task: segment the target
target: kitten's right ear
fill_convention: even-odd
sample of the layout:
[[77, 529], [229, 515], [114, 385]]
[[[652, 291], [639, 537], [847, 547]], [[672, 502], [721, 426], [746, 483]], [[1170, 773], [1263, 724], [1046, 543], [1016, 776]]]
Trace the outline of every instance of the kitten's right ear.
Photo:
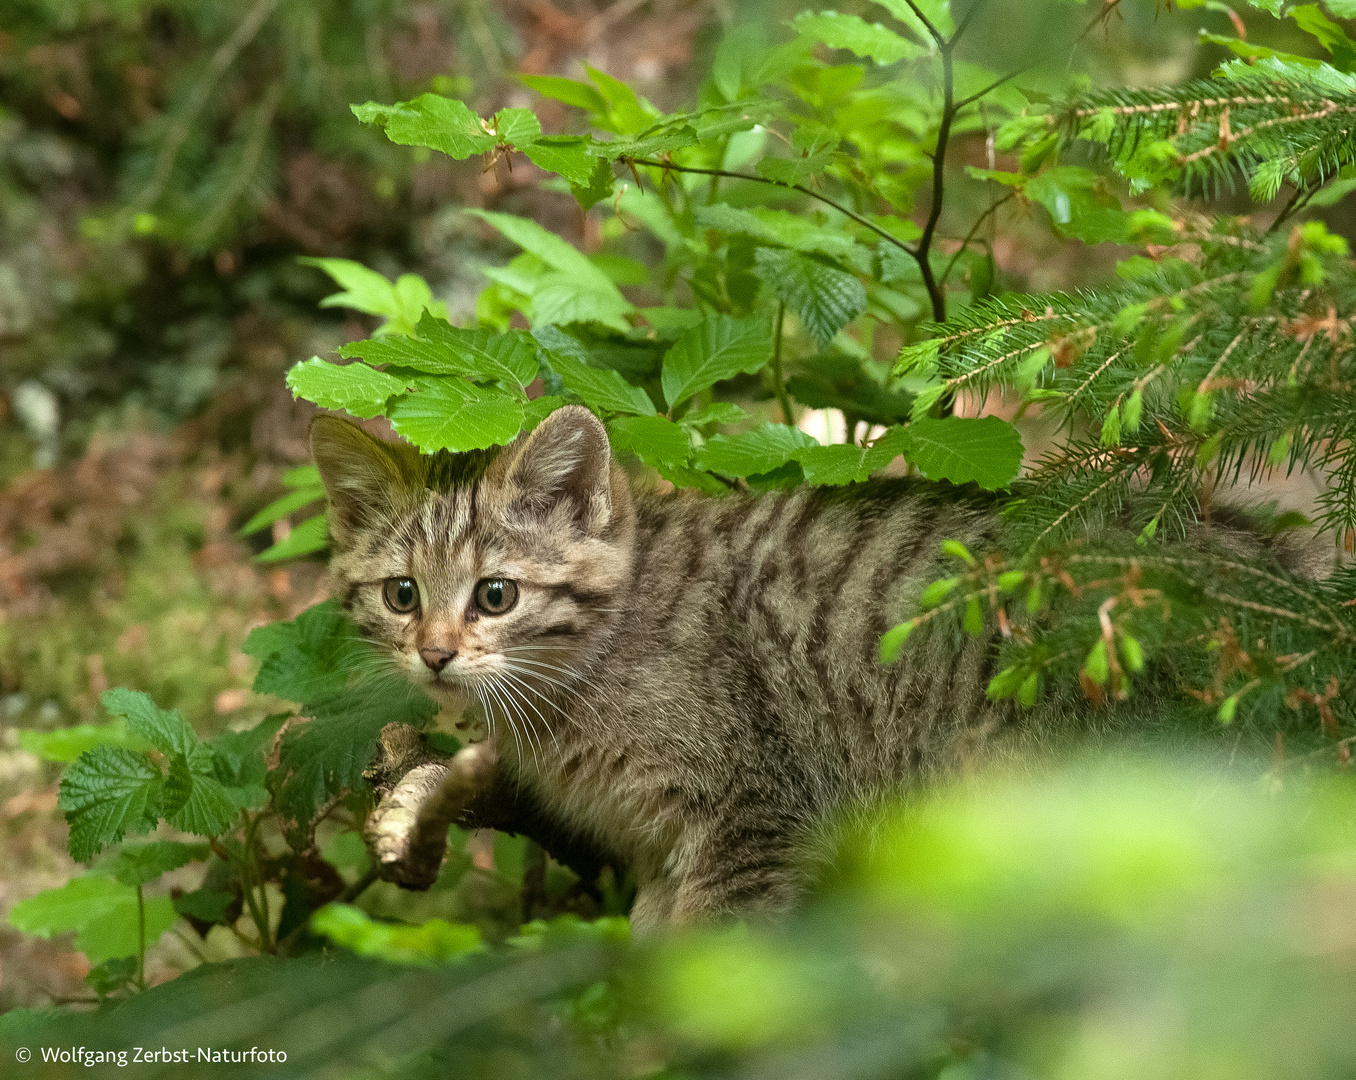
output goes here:
[[354, 424], [337, 417], [323, 415], [315, 417], [310, 426], [311, 452], [329, 497], [331, 533], [338, 540], [342, 540], [348, 532], [387, 517], [395, 502], [417, 486], [418, 451], [409, 446], [384, 442], [371, 436]]

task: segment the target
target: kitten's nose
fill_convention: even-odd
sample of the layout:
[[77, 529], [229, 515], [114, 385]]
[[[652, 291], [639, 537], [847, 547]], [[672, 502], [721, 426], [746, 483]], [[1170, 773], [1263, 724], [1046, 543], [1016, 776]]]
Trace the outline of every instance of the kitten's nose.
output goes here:
[[428, 667], [435, 672], [440, 672], [457, 655], [456, 651], [440, 647], [424, 647], [419, 650], [420, 655]]

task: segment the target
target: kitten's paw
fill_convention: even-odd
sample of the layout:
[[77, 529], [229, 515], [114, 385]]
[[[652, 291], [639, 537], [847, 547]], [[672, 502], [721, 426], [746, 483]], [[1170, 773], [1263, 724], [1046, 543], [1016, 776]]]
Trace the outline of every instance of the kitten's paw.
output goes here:
[[[484, 742], [465, 747], [450, 759], [436, 758], [413, 728], [418, 744], [413, 743], [406, 732], [393, 732], [388, 746], [387, 732], [400, 725], [392, 725], [383, 731], [378, 761], [381, 767], [368, 770], [377, 789], [385, 793], [369, 817], [365, 832], [369, 849], [380, 878], [410, 889], [427, 890], [437, 878], [445, 851], [448, 825], [491, 785], [495, 759], [494, 745]], [[402, 764], [412, 765], [402, 775], [394, 771]]]

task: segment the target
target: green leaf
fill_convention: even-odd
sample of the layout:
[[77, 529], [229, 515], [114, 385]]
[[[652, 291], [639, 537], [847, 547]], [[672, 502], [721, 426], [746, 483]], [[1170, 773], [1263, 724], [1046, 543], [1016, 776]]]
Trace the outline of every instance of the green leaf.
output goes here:
[[180, 914], [192, 917], [207, 923], [224, 923], [228, 913], [237, 898], [234, 893], [204, 888], [182, 894], [173, 898], [174, 910]]
[[814, 13], [806, 11], [795, 17], [791, 22], [798, 32], [832, 48], [849, 50], [858, 56], [872, 59], [878, 64], [887, 65], [906, 59], [914, 59], [925, 54], [926, 50], [878, 23], [868, 23], [859, 16], [829, 11]]
[[224, 787], [215, 777], [196, 770], [191, 773], [191, 779], [187, 798], [175, 812], [167, 817], [171, 824], [187, 832], [204, 837], [216, 837], [226, 831], [235, 820], [238, 812], [237, 806]]
[[1101, 177], [1088, 169], [1076, 166], [1058, 166], [1046, 170], [1026, 182], [1024, 190], [1027, 196], [1045, 207], [1059, 232], [1089, 243], [1122, 242], [1130, 237], [1130, 216], [1121, 209], [1118, 199], [1107, 190]]
[[[451, 326], [446, 320], [426, 315], [415, 328], [418, 336], [351, 342], [338, 349], [342, 357], [360, 356], [374, 363], [394, 365], [426, 373], [463, 375], [478, 381], [500, 381], [514, 387], [526, 386], [538, 375], [537, 346], [527, 332], [515, 330], [499, 333], [486, 329], [464, 329]], [[401, 389], [418, 384], [407, 379]]]
[[453, 366], [443, 370], [467, 375], [477, 380], [496, 380], [519, 386], [525, 386], [538, 376], [537, 345], [528, 333], [516, 330], [500, 333], [482, 329], [473, 330], [453, 327], [445, 320], [427, 316], [418, 325], [418, 333], [424, 339], [444, 347], [460, 366]]
[[323, 513], [298, 524], [292, 528], [286, 538], [273, 545], [255, 557], [256, 562], [265, 563], [300, 557], [324, 550], [328, 545], [327, 516]]
[[956, 577], [934, 580], [921, 593], [918, 600], [920, 606], [929, 609], [937, 606], [953, 591], [959, 586], [961, 578]]
[[274, 807], [286, 818], [304, 826], [330, 797], [346, 790], [359, 790], [364, 783], [362, 773], [372, 760], [379, 734], [388, 723], [400, 722], [422, 727], [437, 713], [438, 707], [411, 684], [374, 679], [356, 682], [351, 689], [307, 704], [305, 710], [311, 720], [289, 726], [279, 746], [279, 767], [268, 774], [268, 786], [274, 797]]
[[125, 718], [130, 733], [146, 740], [167, 755], [179, 754], [189, 758], [200, 745], [198, 736], [177, 711], [159, 709], [148, 694], [119, 687], [103, 692], [100, 701], [111, 716]]
[[324, 298], [321, 307], [343, 306], [370, 314], [385, 316], [387, 321], [376, 331], [378, 335], [411, 333], [425, 309], [446, 319], [446, 304], [434, 300], [427, 282], [420, 275], [404, 274], [394, 282], [354, 261], [336, 258], [300, 257], [298, 263], [319, 268], [333, 278], [346, 291]]
[[795, 458], [797, 452], [805, 448], [818, 446], [817, 441], [806, 433], [784, 424], [768, 423], [748, 432], [733, 436], [715, 435], [698, 451], [695, 462], [696, 467], [731, 477], [744, 477], [769, 472]]
[[867, 299], [865, 288], [857, 277], [817, 258], [790, 250], [761, 247], [754, 252], [758, 275], [799, 319], [820, 345], [827, 345], [838, 332], [866, 309]]
[[398, 400], [389, 412], [393, 429], [428, 453], [446, 449], [456, 452], [506, 444], [519, 434], [523, 421], [523, 408], [519, 400], [493, 388], [476, 386], [457, 378], [420, 377], [417, 392]]
[[857, 243], [851, 233], [841, 226], [825, 228], [803, 215], [760, 207], [748, 209], [736, 208], [722, 203], [698, 208], [695, 216], [700, 225], [730, 233], [740, 233], [765, 242], [804, 252], [813, 252], [839, 259], [863, 269], [869, 269], [870, 254], [868, 249]]
[[645, 390], [627, 383], [616, 371], [595, 368], [569, 355], [547, 351], [548, 362], [560, 377], [567, 388], [577, 395], [594, 411], [624, 413], [648, 416], [656, 415], [654, 406]]
[[526, 156], [541, 169], [558, 174], [568, 181], [572, 187], [588, 187], [593, 183], [596, 169], [601, 164], [610, 179], [611, 172], [607, 165], [589, 152], [589, 139], [575, 136], [545, 136], [524, 149]]
[[390, 398], [406, 391], [411, 382], [375, 370], [360, 362], [343, 365], [327, 362], [316, 357], [299, 363], [287, 373], [286, 383], [296, 397], [304, 398], [324, 408], [345, 411], [359, 418], [368, 419], [383, 414]]
[[835, 444], [825, 446], [815, 445], [798, 450], [794, 456], [802, 468], [807, 483], [817, 485], [842, 485], [867, 479], [870, 471], [867, 465], [869, 450], [852, 444]]
[[835, 155], [833, 150], [822, 150], [799, 157], [784, 158], [776, 157], [765, 157], [758, 162], [756, 168], [757, 174], [775, 182], [791, 186], [803, 184], [811, 177], [823, 173], [834, 160]]
[[145, 740], [129, 733], [125, 721], [119, 720], [100, 725], [82, 724], [47, 732], [32, 730], [19, 730], [19, 744], [23, 749], [48, 761], [63, 763], [72, 762], [86, 751], [101, 745], [119, 746], [136, 751], [149, 749], [151, 744]]
[[303, 611], [291, 622], [276, 622], [252, 630], [241, 647], [243, 652], [262, 661], [253, 685], [254, 692], [274, 695], [303, 705], [332, 697], [346, 690], [354, 672], [369, 668], [375, 656], [373, 646], [364, 640], [337, 600], [328, 600]]
[[522, 150], [534, 144], [541, 136], [541, 126], [537, 117], [530, 109], [518, 107], [500, 109], [493, 118], [493, 126], [499, 142]]
[[360, 909], [346, 904], [330, 903], [314, 913], [310, 922], [311, 930], [358, 954], [397, 963], [428, 965], [444, 963], [484, 950], [478, 928], [473, 925], [451, 923], [438, 917], [416, 926], [374, 921]]
[[762, 317], [738, 319], [725, 315], [711, 315], [700, 324], [683, 332], [663, 360], [662, 385], [666, 401], [671, 407], [720, 381], [731, 378], [736, 374], [756, 372], [770, 360], [773, 342], [770, 323]]
[[414, 99], [388, 106], [373, 102], [350, 107], [360, 121], [382, 126], [391, 142], [401, 145], [421, 146], [440, 151], [455, 159], [462, 160], [492, 149], [496, 142], [495, 136], [485, 131], [480, 119], [464, 102], [427, 92]]
[[192, 844], [163, 840], [143, 844], [126, 846], [100, 869], [109, 872], [120, 882], [130, 886], [143, 885], [155, 881], [165, 873], [179, 868], [193, 861], [205, 861], [211, 852], [207, 844]]
[[128, 831], [140, 832], [155, 828], [163, 782], [162, 774], [146, 754], [115, 746], [100, 745], [83, 753], [63, 771], [57, 806], [64, 811], [69, 827], [69, 848], [72, 858], [79, 862], [87, 861], [108, 845], [120, 841]]
[[607, 114], [608, 103], [594, 87], [584, 82], [556, 76], [530, 75], [517, 75], [519, 81], [542, 95], [599, 115]]
[[[48, 939], [54, 934], [75, 931], [77, 935], [75, 945], [94, 963], [137, 954], [139, 943], [139, 921], [136, 889], [102, 874], [92, 873], [73, 879], [59, 888], [47, 890], [17, 904], [9, 911], [8, 922], [23, 932]], [[145, 901], [146, 947], [156, 943], [177, 917], [169, 897], [149, 898]]]
[[710, 405], [684, 414], [679, 421], [682, 426], [690, 428], [698, 428], [711, 423], [726, 425], [736, 424], [748, 419], [748, 414], [739, 406], [730, 402], [714, 402]]
[[295, 511], [326, 498], [324, 486], [316, 486], [298, 489], [270, 503], [255, 514], [238, 530], [236, 535], [242, 537], [251, 535], [286, 517]]
[[685, 466], [691, 453], [687, 430], [662, 417], [640, 416], [614, 419], [607, 425], [612, 448], [619, 453], [632, 452], [645, 463], [653, 466]]
[[879, 653], [881, 664], [893, 664], [898, 658], [905, 643], [917, 624], [915, 620], [909, 620], [892, 628], [883, 635], [880, 642]]
[[568, 242], [532, 220], [508, 214], [468, 208], [465, 212], [480, 218], [498, 230], [508, 239], [539, 258], [549, 266], [566, 274], [583, 290], [605, 296], [613, 296], [621, 310], [629, 310], [630, 306], [617, 290], [612, 281], [581, 252]]
[[611, 163], [604, 158], [597, 158], [593, 162], [586, 180], [582, 183], [571, 183], [571, 193], [585, 212], [599, 202], [612, 196], [614, 188], [614, 180]]
[[1016, 476], [1022, 463], [1023, 449], [1020, 436], [1011, 423], [992, 416], [977, 418], [916, 419], [908, 427], [909, 438], [906, 456], [927, 479], [949, 481], [956, 484], [975, 482], [988, 491], [1007, 487]]

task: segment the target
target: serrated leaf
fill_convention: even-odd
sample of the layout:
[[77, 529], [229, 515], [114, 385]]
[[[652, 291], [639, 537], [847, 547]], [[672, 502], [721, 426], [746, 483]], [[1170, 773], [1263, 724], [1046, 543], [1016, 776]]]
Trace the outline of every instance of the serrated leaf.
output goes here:
[[798, 318], [820, 345], [827, 345], [838, 332], [866, 309], [867, 299], [865, 288], [857, 277], [819, 259], [791, 250], [759, 247], [754, 256], [759, 276]]
[[[138, 903], [136, 889], [101, 874], [88, 874], [73, 879], [62, 887], [45, 891], [15, 905], [8, 915], [9, 923], [24, 932], [47, 938], [57, 933], [76, 931], [76, 946], [95, 964], [119, 957], [137, 955], [139, 942]], [[177, 917], [169, 897], [145, 899], [144, 910], [147, 948], [156, 943]]]
[[632, 452], [647, 464], [658, 467], [668, 466], [685, 467], [691, 452], [687, 431], [663, 417], [624, 417], [612, 420], [607, 426], [612, 447], [617, 453]]
[[327, 516], [323, 513], [297, 524], [291, 529], [286, 538], [273, 545], [255, 557], [256, 562], [265, 563], [300, 557], [324, 550], [328, 544]]
[[269, 788], [274, 794], [274, 806], [287, 818], [300, 824], [307, 823], [326, 800], [344, 790], [357, 790], [363, 783], [362, 772], [372, 760], [378, 735], [388, 723], [399, 722], [422, 726], [432, 719], [439, 708], [412, 686], [376, 681], [358, 684], [352, 689], [307, 705], [306, 712], [313, 719], [288, 727], [279, 746], [279, 767], [268, 775]]
[[303, 611], [291, 622], [276, 622], [252, 630], [241, 647], [244, 653], [261, 659], [262, 663], [253, 685], [254, 692], [273, 695], [302, 704], [329, 698], [346, 690], [354, 672], [369, 666], [374, 654], [372, 645], [365, 641], [337, 600], [328, 600]]
[[[592, 181], [600, 160], [589, 152], [590, 141], [586, 138], [574, 136], [545, 136], [523, 149], [526, 156], [541, 169], [559, 174], [573, 186], [588, 187]], [[604, 161], [603, 166], [610, 178], [611, 174]]]
[[398, 400], [389, 412], [392, 428], [428, 454], [444, 449], [456, 452], [508, 444], [522, 429], [523, 411], [521, 402], [499, 390], [477, 386], [455, 377], [420, 377], [416, 392]]
[[367, 419], [383, 414], [390, 398], [407, 390], [410, 381], [380, 372], [357, 361], [345, 365], [335, 364], [315, 358], [296, 364], [287, 374], [286, 383], [296, 397], [304, 398], [324, 408], [347, 412], [356, 417]]
[[772, 330], [768, 320], [758, 317], [739, 319], [721, 314], [707, 317], [702, 323], [683, 332], [663, 359], [662, 385], [666, 401], [671, 407], [721, 381], [742, 373], [751, 373], [763, 367], [772, 358]]
[[587, 211], [597, 203], [612, 196], [615, 183], [610, 162], [601, 158], [596, 158], [585, 181], [581, 183], [571, 183], [571, 192], [583, 210]]
[[69, 827], [69, 851], [76, 861], [87, 861], [109, 844], [120, 841], [128, 831], [146, 831], [156, 826], [155, 809], [160, 801], [163, 779], [159, 770], [146, 754], [114, 746], [100, 745], [82, 754], [63, 771], [57, 806], [64, 811]]
[[908, 449], [905, 456], [929, 480], [946, 480], [958, 484], [974, 482], [986, 490], [996, 490], [1008, 486], [1018, 473], [1022, 462], [1023, 448], [1019, 434], [1011, 423], [992, 416], [974, 418], [915, 419], [908, 427]]
[[496, 380], [524, 387], [538, 376], [537, 345], [527, 332], [515, 330], [498, 333], [483, 329], [465, 329], [453, 327], [445, 320], [425, 316], [418, 325], [418, 333], [424, 339], [442, 346], [463, 366], [449, 370], [480, 380]]
[[426, 147], [442, 152], [455, 159], [462, 160], [494, 148], [496, 138], [484, 130], [479, 117], [463, 102], [427, 92], [414, 99], [389, 105], [372, 102], [350, 107], [359, 121], [381, 125], [392, 143]]
[[592, 409], [599, 412], [613, 412], [647, 416], [654, 416], [656, 411], [648, 395], [643, 389], [626, 382], [617, 371], [595, 368], [563, 353], [547, 352], [548, 362], [561, 378], [566, 388], [576, 394]]
[[748, 419], [748, 414], [739, 406], [730, 402], [714, 402], [709, 406], [684, 414], [679, 421], [682, 426], [692, 428], [700, 427], [710, 423], [725, 425], [736, 424]]
[[153, 882], [165, 873], [179, 868], [193, 861], [205, 861], [211, 852], [207, 844], [189, 844], [181, 842], [161, 840], [143, 844], [126, 846], [99, 869], [109, 872], [122, 884], [132, 886]]
[[103, 692], [100, 701], [111, 716], [125, 718], [129, 732], [148, 741], [167, 755], [179, 754], [188, 759], [201, 744], [198, 736], [177, 711], [159, 709], [148, 694], [119, 687]]
[[223, 786], [215, 777], [196, 772], [191, 774], [191, 781], [187, 798], [179, 809], [167, 818], [171, 824], [187, 832], [204, 837], [215, 837], [224, 832], [236, 818], [238, 807]]
[[816, 485], [841, 485], [866, 479], [869, 474], [865, 467], [868, 452], [866, 448], [850, 444], [836, 444], [832, 445], [807, 447], [798, 451], [795, 456], [802, 468], [807, 482]]
[[[397, 366], [427, 373], [464, 375], [479, 381], [501, 381], [513, 386], [525, 386], [537, 376], [536, 344], [525, 331], [510, 331], [499, 333], [486, 329], [466, 329], [453, 327], [445, 320], [427, 315], [416, 325], [417, 336], [350, 342], [337, 351], [344, 357], [360, 356], [371, 362]], [[406, 379], [409, 387], [416, 384]]]
[[835, 49], [845, 49], [860, 57], [869, 58], [882, 65], [891, 64], [904, 59], [914, 59], [925, 54], [926, 50], [879, 23], [868, 23], [859, 16], [830, 11], [815, 13], [806, 11], [795, 17], [791, 22], [798, 32]]
[[243, 537], [251, 535], [286, 517], [295, 511], [325, 498], [325, 489], [321, 486], [298, 489], [270, 503], [255, 514], [238, 530], [236, 535]]
[[696, 467], [731, 477], [745, 477], [769, 472], [794, 459], [799, 451], [819, 445], [813, 437], [797, 429], [784, 424], [768, 423], [748, 432], [733, 436], [715, 435], [699, 450], [695, 460]]

